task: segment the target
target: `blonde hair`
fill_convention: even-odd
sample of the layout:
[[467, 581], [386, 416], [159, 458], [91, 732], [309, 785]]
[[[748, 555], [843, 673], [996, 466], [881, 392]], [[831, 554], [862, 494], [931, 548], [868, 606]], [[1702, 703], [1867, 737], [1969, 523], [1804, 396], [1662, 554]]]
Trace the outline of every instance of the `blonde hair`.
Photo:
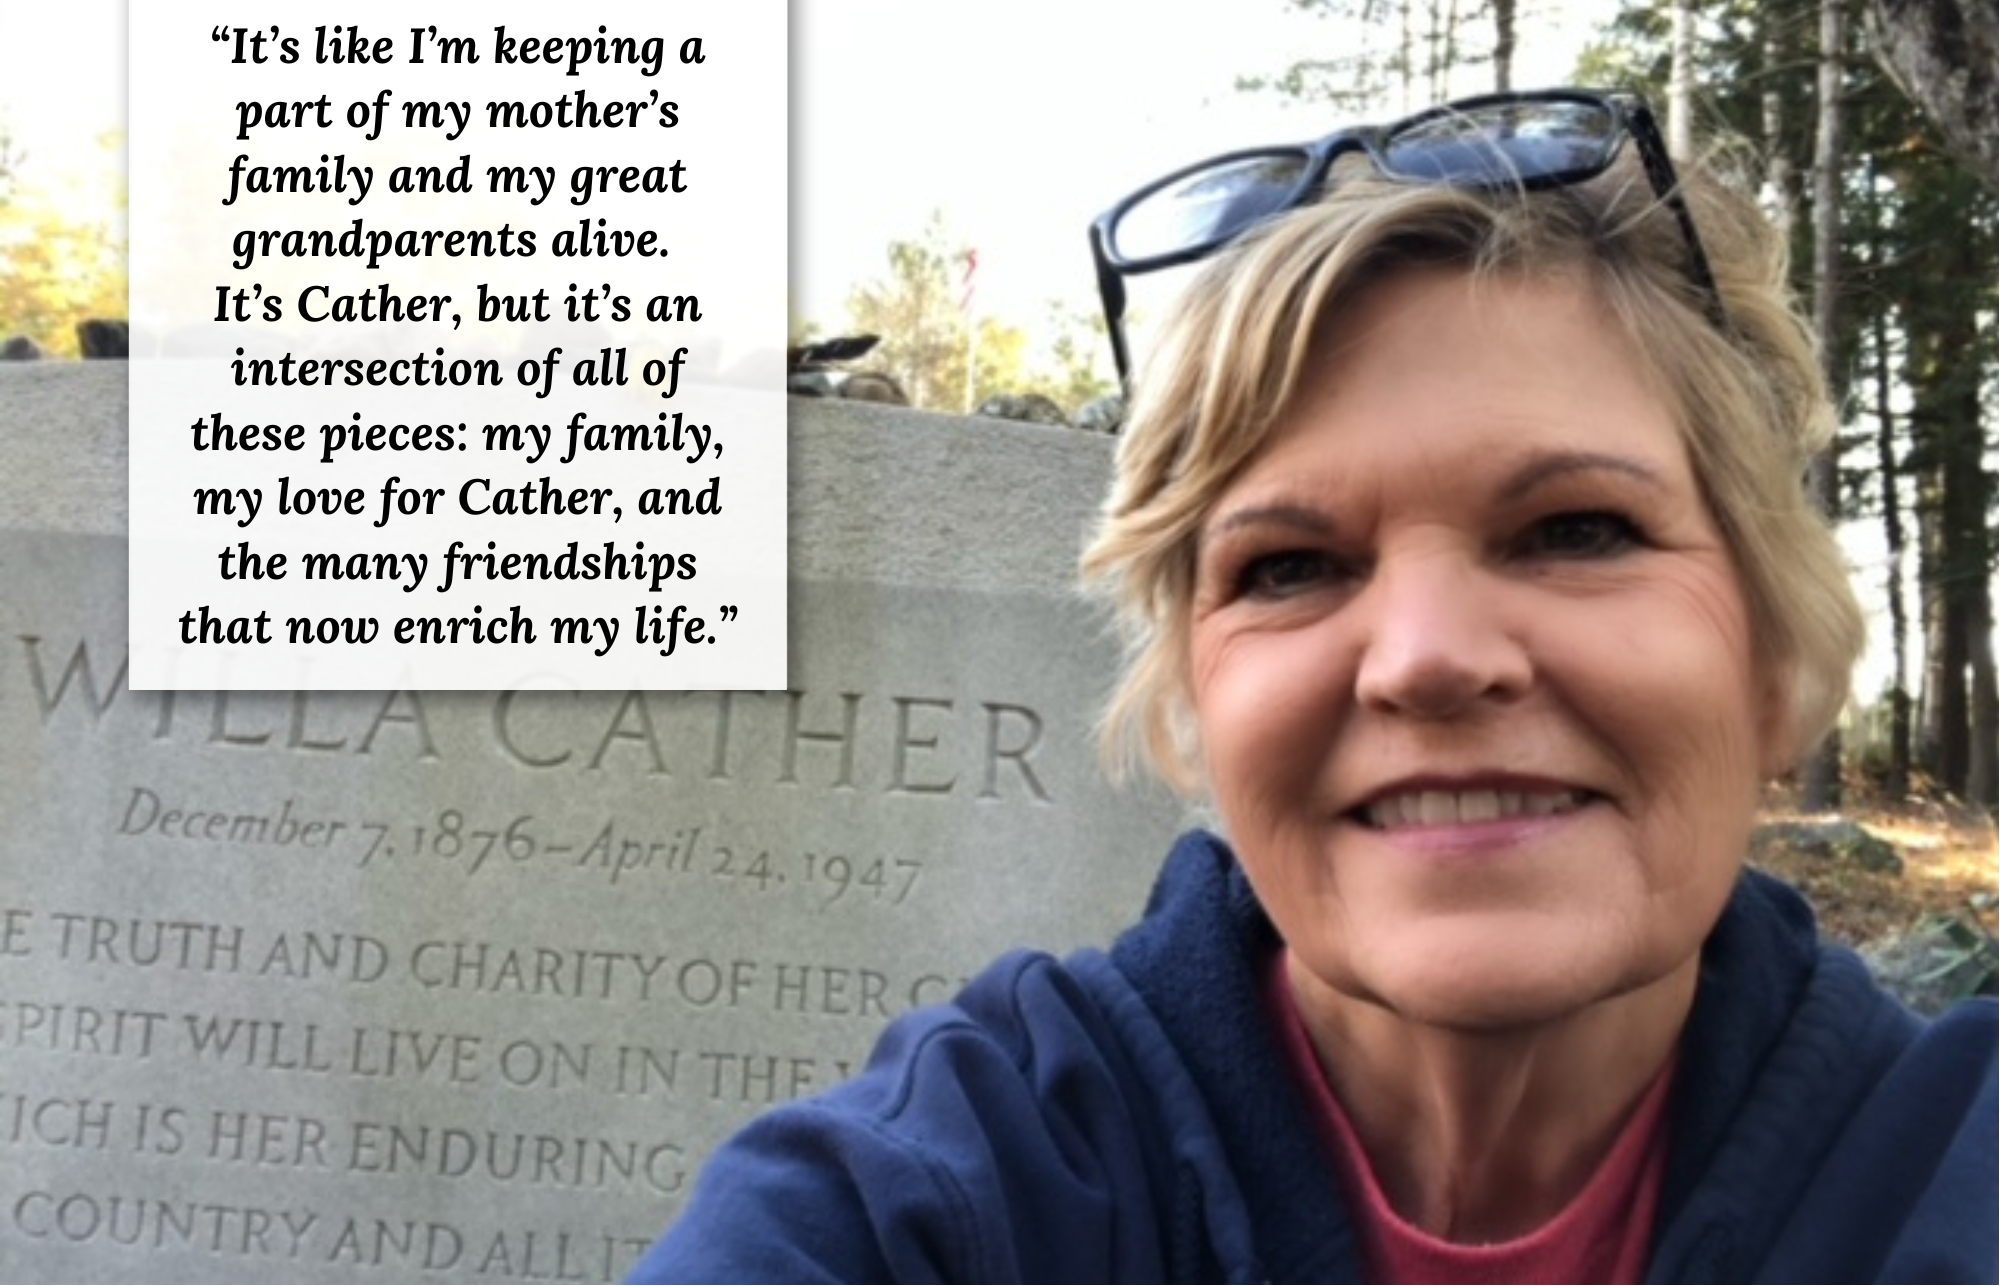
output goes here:
[[1320, 201], [1274, 219], [1216, 255], [1180, 299], [1136, 381], [1109, 497], [1081, 565], [1085, 583], [1113, 602], [1127, 650], [1123, 676], [1104, 717], [1103, 748], [1114, 773], [1138, 762], [1183, 791], [1198, 785], [1200, 750], [1186, 679], [1197, 535], [1213, 503], [1262, 449], [1296, 396], [1324, 321], [1374, 284], [1412, 267], [1445, 265], [1476, 274], [1564, 274], [1586, 283], [1669, 396], [1709, 504], [1735, 556], [1763, 663], [1787, 679], [1793, 750], [1801, 755], [1829, 729], [1842, 708], [1864, 637], [1862, 617], [1835, 539], [1804, 490], [1805, 466], [1837, 428], [1811, 337], [1789, 294], [1784, 242], [1756, 206], [1701, 165], [1684, 168], [1681, 188], [1702, 238], [1728, 319], [1720, 328], [1688, 274], [1688, 248], [1679, 225], [1629, 158], [1589, 183], [1528, 193], [1409, 185], [1338, 167]]

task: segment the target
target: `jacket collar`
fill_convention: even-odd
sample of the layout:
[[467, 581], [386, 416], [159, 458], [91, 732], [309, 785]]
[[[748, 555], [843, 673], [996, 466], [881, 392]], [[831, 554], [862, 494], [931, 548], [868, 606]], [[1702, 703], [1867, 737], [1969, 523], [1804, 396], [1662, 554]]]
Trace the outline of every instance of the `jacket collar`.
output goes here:
[[[1276, 1280], [1351, 1280], [1362, 1272], [1359, 1247], [1333, 1169], [1316, 1136], [1265, 1009], [1262, 972], [1281, 942], [1225, 842], [1199, 830], [1178, 840], [1153, 891], [1144, 920], [1118, 940], [1110, 957], [1155, 1014], [1209, 1106], [1243, 1195], [1263, 1262], [1254, 1270]], [[1735, 1199], [1734, 1211], [1695, 1198], [1719, 1169], [1753, 1175], [1796, 1174], [1803, 1168], [1772, 1153], [1788, 1146], [1782, 1131], [1736, 1137], [1745, 1107], [1780, 1096], [1811, 1099], [1806, 1084], [1825, 1052], [1815, 1049], [1772, 1060], [1787, 1033], [1837, 1032], [1858, 996], [1875, 994], [1859, 962], [1843, 953], [1814, 985], [1820, 955], [1811, 912], [1799, 894], [1774, 879], [1746, 868], [1704, 947], [1701, 984], [1685, 1031], [1670, 1124], [1670, 1158], [1656, 1226], [1655, 1272], [1728, 1280], [1735, 1266], [1761, 1257], [1757, 1212], [1789, 1209], [1790, 1191], [1767, 1191], [1745, 1205], [1745, 1184], [1718, 1185]], [[1882, 1047], [1867, 1057], [1884, 1058], [1916, 1028], [1911, 1018]]]

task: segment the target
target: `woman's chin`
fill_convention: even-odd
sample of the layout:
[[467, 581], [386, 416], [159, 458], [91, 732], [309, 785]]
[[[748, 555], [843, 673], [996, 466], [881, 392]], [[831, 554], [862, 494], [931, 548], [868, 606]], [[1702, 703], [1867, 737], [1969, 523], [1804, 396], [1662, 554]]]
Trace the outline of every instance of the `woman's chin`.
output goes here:
[[1397, 935], [1398, 940], [1356, 957], [1368, 963], [1349, 977], [1327, 979], [1333, 989], [1384, 1009], [1406, 1021], [1425, 1026], [1484, 1033], [1527, 1030], [1561, 1023], [1598, 1005], [1613, 1003], [1672, 972], [1672, 961], [1652, 964], [1629, 958], [1612, 962], [1587, 943], [1563, 943], [1553, 934], [1509, 932], [1502, 926], [1456, 926], [1448, 932], [1411, 931]]

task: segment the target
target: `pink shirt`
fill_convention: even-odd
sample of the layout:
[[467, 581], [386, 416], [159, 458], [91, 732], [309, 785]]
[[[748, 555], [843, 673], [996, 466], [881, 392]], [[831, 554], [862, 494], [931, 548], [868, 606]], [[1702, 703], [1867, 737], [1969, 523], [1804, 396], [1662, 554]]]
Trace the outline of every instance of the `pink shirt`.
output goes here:
[[1667, 1152], [1666, 1108], [1672, 1077], [1671, 1063], [1644, 1095], [1596, 1172], [1575, 1199], [1539, 1229], [1507, 1242], [1477, 1245], [1453, 1243], [1426, 1232], [1398, 1216], [1383, 1194], [1364, 1149], [1323, 1074], [1289, 986], [1281, 951], [1267, 981], [1268, 998], [1288, 1056], [1313, 1108], [1317, 1127], [1333, 1158], [1350, 1201], [1370, 1280], [1381, 1283], [1639, 1282], [1643, 1277]]

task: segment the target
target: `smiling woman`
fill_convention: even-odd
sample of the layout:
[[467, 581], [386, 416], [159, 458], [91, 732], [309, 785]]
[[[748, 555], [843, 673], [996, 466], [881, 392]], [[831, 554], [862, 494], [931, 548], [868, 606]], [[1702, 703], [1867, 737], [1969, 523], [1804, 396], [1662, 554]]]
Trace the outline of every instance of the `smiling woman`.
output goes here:
[[679, 1223], [636, 1273], [685, 1279], [1501, 1281], [1991, 1280], [1995, 1274], [1995, 1008], [1976, 1001], [1927, 1026], [1875, 987], [1852, 954], [1820, 945], [1799, 896], [1742, 865], [1761, 781], [1788, 768], [1829, 726], [1844, 697], [1862, 626], [1835, 544], [1801, 489], [1802, 465], [1833, 425], [1812, 347], [1783, 290], [1782, 242], [1753, 206], [1704, 172], [1676, 176], [1643, 103], [1558, 90], [1470, 100], [1386, 127], [1343, 130], [1311, 146], [1231, 153], [1141, 189], [1094, 225], [1100, 285], [1116, 343], [1127, 274], [1208, 259], [1138, 376], [1112, 494], [1083, 566], [1119, 606], [1130, 649], [1106, 742], [1215, 806], [1227, 835], [1187, 835], [1169, 858], [1144, 918], [1106, 954], [1007, 957], [946, 1005], [899, 1020], [860, 1079], [760, 1121], [712, 1159]]

